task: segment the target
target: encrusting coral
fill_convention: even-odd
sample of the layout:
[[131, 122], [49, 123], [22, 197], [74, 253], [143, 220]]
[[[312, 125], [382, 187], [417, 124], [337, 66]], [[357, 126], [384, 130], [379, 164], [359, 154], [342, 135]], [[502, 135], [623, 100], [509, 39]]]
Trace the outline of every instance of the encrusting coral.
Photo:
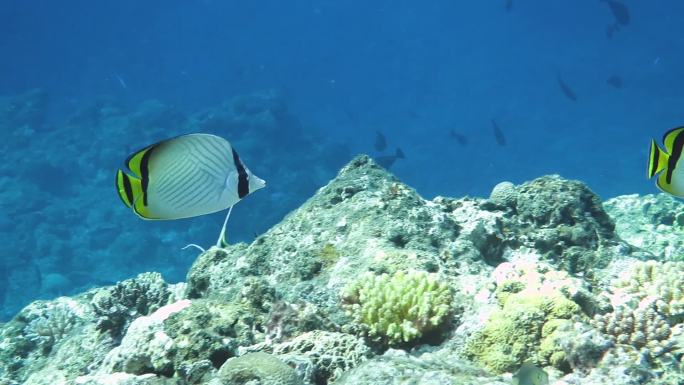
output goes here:
[[[494, 312], [481, 330], [475, 333], [466, 344], [466, 355], [480, 362], [496, 372], [512, 371], [528, 360], [545, 365], [549, 364], [567, 372], [573, 367], [589, 365], [578, 356], [587, 355], [587, 361], [595, 361], [606, 348], [604, 342], [587, 332], [582, 325], [583, 314], [579, 305], [571, 299], [581, 290], [581, 281], [571, 277], [564, 271], [553, 270], [548, 263], [520, 262], [513, 263], [507, 262], [499, 265], [492, 275], [498, 287], [495, 293], [498, 303], [503, 307]], [[575, 339], [578, 343], [571, 345], [560, 343], [568, 339]], [[577, 354], [581, 351], [588, 354]]]
[[342, 297], [343, 305], [353, 317], [355, 322], [363, 326], [369, 336], [377, 342], [384, 342], [392, 346], [413, 342], [444, 325], [452, 311], [452, 294], [448, 285], [438, 280], [436, 275], [418, 271], [403, 272], [399, 271], [393, 275], [366, 273], [343, 290]]
[[230, 359], [221, 367], [218, 373], [218, 377], [210, 382], [210, 385], [229, 384], [251, 384], [274, 385], [300, 385], [301, 383], [294, 370], [279, 359], [273, 355], [261, 352], [254, 352]]

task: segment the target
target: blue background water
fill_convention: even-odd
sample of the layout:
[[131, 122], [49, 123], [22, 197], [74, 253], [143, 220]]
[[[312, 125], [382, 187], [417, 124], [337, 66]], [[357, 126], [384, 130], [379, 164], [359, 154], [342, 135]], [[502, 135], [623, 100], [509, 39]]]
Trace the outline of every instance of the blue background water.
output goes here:
[[[656, 192], [644, 175], [648, 139], [684, 122], [683, 96], [684, 40], [679, 32], [684, 3], [676, 0], [653, 2], [626, 1], [632, 21], [608, 38], [605, 29], [616, 21], [607, 4], [599, 1], [513, 1], [509, 12], [504, 1], [455, 2], [373, 1], [38, 1], [4, 0], [0, 10], [0, 118], [3, 158], [0, 177], [0, 320], [11, 316], [29, 300], [79, 292], [93, 285], [107, 284], [147, 270], [161, 271], [169, 281], [182, 280], [197, 252], [178, 248], [189, 242], [212, 244], [222, 221], [222, 214], [174, 222], [143, 222], [133, 215], [119, 202], [111, 180], [129, 152], [169, 136], [190, 131], [210, 131], [230, 139], [253, 172], [269, 181], [269, 187], [237, 205], [229, 226], [230, 241], [249, 241], [303, 202], [357, 152], [380, 155], [373, 145], [378, 130], [387, 137], [389, 155], [401, 146], [407, 159], [395, 162], [391, 170], [425, 196], [487, 196], [493, 185], [505, 179], [518, 183], [552, 172], [583, 181], [604, 198], [622, 194]], [[564, 96], [555, 78], [560, 75], [579, 97], [575, 102]], [[506, 137], [507, 146], [498, 146], [489, 120], [495, 119]], [[619, 89], [605, 83], [610, 76], [619, 76], [625, 84]], [[451, 129], [468, 138], [466, 147], [450, 136]]]

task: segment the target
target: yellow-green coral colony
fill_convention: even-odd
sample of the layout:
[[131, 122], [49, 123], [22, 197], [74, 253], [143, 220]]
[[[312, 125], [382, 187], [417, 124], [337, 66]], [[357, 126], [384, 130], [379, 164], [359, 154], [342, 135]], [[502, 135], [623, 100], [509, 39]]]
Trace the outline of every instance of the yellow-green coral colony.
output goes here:
[[447, 284], [438, 280], [436, 275], [418, 271], [400, 272], [391, 275], [367, 273], [344, 289], [342, 295], [344, 306], [357, 324], [361, 325], [367, 332], [368, 336], [377, 341], [386, 343], [391, 346], [400, 345], [412, 342], [437, 329], [445, 323], [452, 311], [453, 296]]

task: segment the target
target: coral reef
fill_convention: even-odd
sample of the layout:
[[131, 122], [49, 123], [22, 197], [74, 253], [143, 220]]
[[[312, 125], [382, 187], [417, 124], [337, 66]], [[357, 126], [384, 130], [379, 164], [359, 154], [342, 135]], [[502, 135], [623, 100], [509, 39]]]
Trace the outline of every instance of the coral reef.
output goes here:
[[[337, 384], [506, 384], [526, 360], [544, 368], [553, 384], [677, 384], [684, 348], [680, 262], [640, 262], [647, 254], [621, 241], [595, 195], [583, 184], [552, 175], [519, 185], [500, 184], [488, 199], [438, 197], [427, 201], [365, 156], [358, 156], [306, 202], [250, 244], [238, 243], [222, 248], [212, 248], [198, 256], [187, 275], [187, 284], [168, 285], [158, 273], [149, 273], [72, 297], [34, 302], [0, 328], [0, 385], [69, 383], [98, 385], [179, 384], [207, 385], [232, 384], [316, 385]], [[211, 125], [245, 118], [245, 125], [288, 118], [281, 104], [247, 98], [203, 116], [179, 119]], [[100, 122], [132, 119], [105, 102], [81, 119]], [[50, 276], [50, 283], [37, 285], [56, 290], [79, 278], [74, 275], [60, 276], [50, 267], [35, 280]], [[107, 247], [125, 256], [144, 254], [125, 236]], [[165, 114], [163, 106], [147, 106], [162, 112], [149, 115], [149, 124], [162, 127]], [[30, 282], [30, 271], [11, 266], [11, 275], [22, 271]], [[49, 238], [41, 247], [60, 241]]]
[[391, 276], [384, 274], [377, 276], [371, 273], [366, 273], [343, 290], [342, 299], [344, 305], [357, 323], [362, 325], [372, 339], [385, 342], [392, 346], [410, 343], [442, 327], [452, 312], [451, 303], [453, 299], [450, 289], [444, 282], [440, 282], [436, 275], [423, 272], [413, 271], [406, 273], [399, 271]]

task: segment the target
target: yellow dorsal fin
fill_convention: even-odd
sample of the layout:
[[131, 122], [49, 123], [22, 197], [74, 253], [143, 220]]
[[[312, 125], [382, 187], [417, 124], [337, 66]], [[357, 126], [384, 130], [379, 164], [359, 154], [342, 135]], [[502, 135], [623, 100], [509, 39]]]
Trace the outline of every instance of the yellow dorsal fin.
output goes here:
[[116, 175], [116, 181], [117, 189], [119, 196], [124, 204], [128, 207], [132, 207], [137, 200], [142, 196], [142, 190], [141, 183], [140, 179], [131, 176], [125, 173], [119, 169]]
[[684, 131], [684, 127], [677, 127], [666, 132], [663, 137], [663, 141], [665, 150], [670, 155], [673, 151], [674, 147], [674, 143], [678, 135], [679, 135]]
[[650, 147], [647, 175], [649, 179], [660, 172], [664, 170], [667, 166], [669, 155], [659, 148], [655, 140], [652, 139]]

